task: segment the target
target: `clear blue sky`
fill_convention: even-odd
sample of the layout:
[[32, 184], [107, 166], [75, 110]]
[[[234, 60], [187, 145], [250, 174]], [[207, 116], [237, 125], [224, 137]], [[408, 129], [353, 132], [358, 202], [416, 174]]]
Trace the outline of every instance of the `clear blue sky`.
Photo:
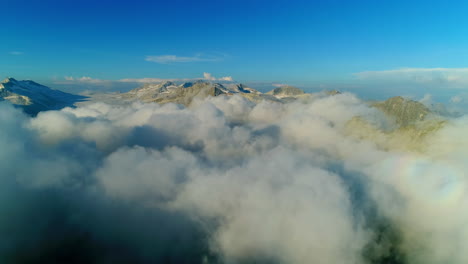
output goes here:
[[[298, 83], [331, 82], [354, 78], [353, 73], [365, 71], [384, 71], [403, 67], [418, 68], [463, 68], [468, 66], [468, 1], [408, 1], [404, 0], [326, 1], [262, 1], [248, 0], [187, 1], [175, 0], [168, 1], [50, 0], [33, 1], [15, 0], [0, 0], [1, 5], [0, 46], [0, 75], [32, 79], [40, 81], [69, 76], [80, 77], [85, 76], [108, 80], [117, 80], [125, 78], [195, 78], [207, 71], [215, 76], [231, 76], [238, 81], [262, 81]], [[152, 55], [153, 61], [145, 60]], [[169, 55], [175, 57], [157, 57]]]

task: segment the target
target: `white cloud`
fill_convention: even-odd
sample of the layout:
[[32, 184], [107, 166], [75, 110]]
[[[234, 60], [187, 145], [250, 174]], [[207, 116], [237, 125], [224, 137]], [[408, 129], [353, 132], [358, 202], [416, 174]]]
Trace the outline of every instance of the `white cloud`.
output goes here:
[[[96, 260], [111, 264], [120, 261], [151, 263], [239, 263], [243, 262], [278, 263], [383, 263], [404, 257], [407, 263], [467, 263], [468, 205], [467, 165], [468, 141], [462, 140], [468, 131], [467, 117], [450, 120], [426, 139], [421, 139], [405, 130], [393, 135], [378, 124], [387, 120], [385, 116], [351, 94], [344, 93], [336, 96], [321, 96], [299, 102], [281, 103], [263, 101], [256, 104], [237, 96], [211, 97], [188, 108], [172, 104], [149, 104], [111, 105], [99, 103], [41, 113], [36, 117], [28, 117], [6, 102], [0, 102], [0, 198], [0, 214], [9, 216], [0, 222], [0, 259], [9, 258], [7, 263], [19, 263], [27, 255], [30, 262], [47, 262], [47, 257], [56, 260], [65, 249], [74, 257], [89, 257], [84, 263]], [[401, 149], [402, 142], [412, 142], [422, 140], [422, 149]], [[369, 124], [349, 130], [350, 122], [364, 120]], [[365, 136], [355, 137], [352, 132], [361, 132]], [[83, 82], [93, 80], [85, 76]]]
[[112, 81], [108, 80], [97, 79], [87, 76], [83, 76], [78, 78], [71, 76], [64, 76], [65, 82], [57, 82], [60, 83], [64, 84], [68, 83], [71, 84], [75, 83], [79, 83], [98, 84], [109, 83]]
[[223, 77], [217, 78], [212, 75], [212, 74], [204, 72], [202, 78], [174, 78], [170, 79], [160, 78], [127, 78], [118, 80], [118, 82], [131, 83], [157, 83], [169, 81], [176, 82], [182, 82], [198, 80], [220, 81], [225, 81], [232, 82], [234, 81], [232, 77], [230, 76]]
[[127, 78], [118, 80], [120, 82], [138, 83], [157, 83], [167, 81], [175, 81], [179, 79], [172, 79], [154, 78]]
[[230, 82], [234, 81], [232, 77], [230, 76], [224, 76], [226, 77], [222, 77], [217, 80], [224, 81], [230, 81]]
[[377, 71], [368, 71], [356, 73], [353, 75], [362, 80], [379, 80], [384, 81], [407, 82], [438, 85], [443, 84], [449, 85], [460, 88], [468, 88], [468, 68], [400, 68], [400, 69]]
[[154, 62], [162, 64], [177, 63], [198, 62], [212, 62], [224, 60], [223, 59], [227, 56], [223, 55], [211, 55], [201, 54], [202, 53], [191, 56], [185, 56], [169, 55], [147, 56], [146, 56], [145, 60], [147, 61]]
[[433, 98], [431, 94], [426, 94], [418, 101], [427, 106], [431, 106], [431, 105], [433, 102]]
[[204, 72], [203, 74], [203, 78], [207, 80], [211, 80], [213, 81], [217, 79], [214, 77], [209, 73]]
[[463, 101], [463, 97], [461, 95], [458, 95], [451, 97], [450, 101], [453, 103], [457, 104]]
[[203, 75], [203, 79], [213, 81], [231, 81], [232, 83], [233, 79], [231, 76], [229, 76], [218, 78], [214, 77], [211, 73], [208, 73], [204, 72]]
[[23, 55], [24, 53], [25, 52], [17, 51], [12, 51], [8, 53], [11, 55]]
[[281, 83], [273, 83], [272, 86], [277, 87], [289, 86], [287, 84]]

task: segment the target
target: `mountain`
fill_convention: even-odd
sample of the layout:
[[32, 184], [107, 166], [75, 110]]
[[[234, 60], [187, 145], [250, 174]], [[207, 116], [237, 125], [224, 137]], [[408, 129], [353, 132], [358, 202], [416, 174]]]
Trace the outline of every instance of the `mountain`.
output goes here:
[[210, 96], [231, 96], [236, 94], [255, 102], [265, 100], [281, 102], [289, 102], [307, 94], [300, 89], [290, 86], [279, 87], [267, 93], [262, 93], [254, 89], [241, 84], [226, 84], [214, 83], [202, 80], [193, 82], [188, 82], [177, 85], [172, 82], [166, 82], [154, 84], [146, 84], [121, 95], [119, 99], [130, 100], [139, 100], [143, 102], [170, 103], [169, 102], [188, 105], [196, 98], [204, 98]]
[[269, 94], [270, 94], [276, 97], [294, 97], [296, 96], [305, 94], [306, 93], [302, 90], [296, 87], [290, 86], [283, 86], [276, 88], [266, 93]]
[[243, 84], [232, 84], [228, 86], [228, 89], [231, 91], [239, 93], [254, 94], [261, 94], [260, 92], [254, 89], [248, 87]]
[[36, 115], [38, 112], [48, 110], [57, 110], [69, 106], [73, 106], [74, 103], [84, 100], [87, 97], [67, 93], [47, 87], [30, 80], [19, 81], [12, 78], [6, 78], [0, 85], [0, 101], [6, 100], [9, 101], [17, 107], [22, 108], [27, 113], [31, 115]]
[[400, 126], [404, 127], [413, 124], [418, 121], [423, 121], [427, 115], [431, 112], [425, 105], [419, 102], [407, 99], [400, 96], [396, 96], [388, 99], [382, 102], [373, 103], [373, 106], [383, 111], [387, 115], [391, 117], [395, 118], [396, 123]]
[[136, 99], [145, 102], [167, 103], [169, 102], [187, 105], [191, 103], [194, 98], [204, 98], [208, 96], [217, 96], [227, 94], [230, 92], [223, 85], [216, 83], [203, 82], [201, 81], [184, 83], [180, 85], [177, 85], [170, 81], [157, 84], [146, 84], [141, 87], [132, 90], [120, 96], [124, 99]]
[[120, 95], [121, 99], [128, 100], [139, 100], [143, 102], [170, 103], [169, 102], [188, 105], [196, 98], [202, 99], [211, 96], [230, 96], [237, 94], [242, 96], [250, 100], [258, 100], [262, 99], [276, 100], [276, 98], [270, 96], [266, 96], [258, 91], [241, 84], [227, 84], [227, 85], [200, 80], [193, 82], [187, 82], [177, 85], [172, 82], [166, 82], [155, 84], [146, 84], [141, 87], [132, 90], [124, 94]]
[[377, 147], [386, 150], [390, 149], [414, 152], [421, 152], [426, 151], [429, 145], [427, 140], [430, 140], [430, 136], [444, 127], [449, 121], [438, 113], [433, 111], [423, 104], [419, 102], [404, 98], [400, 96], [396, 96], [383, 101], [370, 103], [370, 105], [382, 111], [386, 116], [395, 121], [395, 125], [382, 123], [378, 124], [369, 122], [358, 116], [354, 117], [346, 124], [345, 133], [359, 139], [366, 139], [374, 142]]

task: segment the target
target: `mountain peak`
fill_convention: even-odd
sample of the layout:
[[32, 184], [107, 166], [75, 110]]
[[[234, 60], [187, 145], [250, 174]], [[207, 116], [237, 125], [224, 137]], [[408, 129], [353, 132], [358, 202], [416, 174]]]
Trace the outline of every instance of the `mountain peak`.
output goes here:
[[166, 81], [162, 83], [161, 82], [161, 86], [165, 87], [172, 86], [176, 86], [174, 85], [176, 84], [171, 81]]
[[9, 77], [5, 78], [2, 82], [3, 83], [11, 83], [9, 82], [13, 83], [15, 83], [19, 82], [15, 79], [11, 77]]
[[267, 94], [270, 94], [276, 96], [295, 96], [299, 95], [304, 94], [304, 91], [296, 87], [285, 85], [287, 86], [282, 86], [274, 89], [268, 92]]
[[430, 110], [423, 104], [419, 102], [404, 98], [400, 96], [396, 96], [386, 100], [386, 101], [375, 103], [374, 106], [378, 108], [388, 115], [393, 116], [396, 120], [397, 124], [401, 126], [407, 126], [412, 124], [415, 122], [424, 120], [426, 116], [430, 113]]
[[68, 106], [73, 106], [74, 103], [85, 99], [85, 97], [71, 94], [49, 88], [30, 80], [26, 80], [18, 81], [14, 78], [8, 77], [0, 84], [0, 100], [7, 100], [17, 107], [21, 107], [25, 112], [32, 115], [36, 115], [38, 112], [46, 110], [56, 110]]

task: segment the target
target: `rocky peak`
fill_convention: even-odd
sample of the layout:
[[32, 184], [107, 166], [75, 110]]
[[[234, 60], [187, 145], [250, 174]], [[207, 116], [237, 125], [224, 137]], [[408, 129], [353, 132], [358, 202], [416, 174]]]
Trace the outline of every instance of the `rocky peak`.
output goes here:
[[11, 83], [15, 83], [19, 82], [15, 79], [11, 77], [9, 77], [5, 78], [2, 82], [4, 84]]
[[331, 96], [341, 94], [341, 92], [337, 90], [329, 90], [325, 92], [327, 93], [326, 94]]
[[175, 85], [172, 81], [166, 81], [162, 83], [161, 86], [162, 87], [176, 86]]
[[300, 95], [305, 93], [304, 91], [296, 87], [290, 86], [283, 86], [276, 88], [268, 92], [267, 94], [269, 94], [277, 96], [293, 96]]
[[397, 123], [401, 126], [407, 126], [412, 124], [417, 121], [422, 121], [431, 111], [423, 104], [419, 102], [404, 98], [400, 96], [396, 96], [388, 99], [385, 101], [376, 103], [372, 106], [374, 106], [381, 110], [389, 116], [394, 117]]

